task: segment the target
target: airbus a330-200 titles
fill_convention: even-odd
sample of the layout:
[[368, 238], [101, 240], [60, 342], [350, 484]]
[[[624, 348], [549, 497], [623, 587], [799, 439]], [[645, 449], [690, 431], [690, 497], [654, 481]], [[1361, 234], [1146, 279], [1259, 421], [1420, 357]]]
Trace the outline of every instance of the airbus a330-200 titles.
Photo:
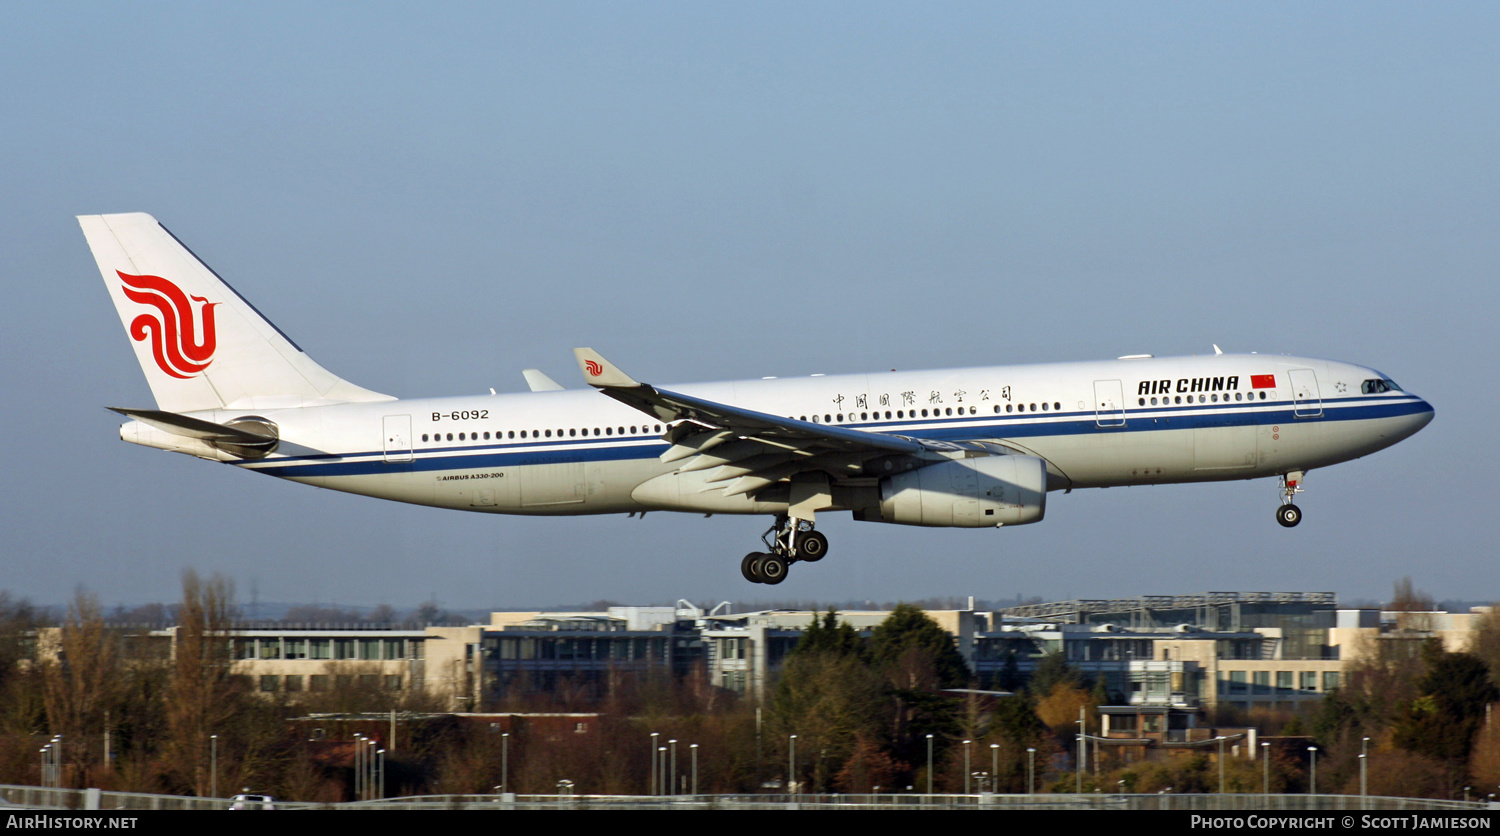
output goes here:
[[656, 511], [773, 516], [762, 550], [742, 558], [743, 577], [758, 583], [781, 583], [793, 562], [821, 560], [830, 546], [815, 524], [820, 513], [850, 512], [856, 520], [904, 525], [989, 528], [1042, 521], [1048, 493], [1083, 488], [1279, 477], [1278, 523], [1295, 527], [1302, 515], [1294, 500], [1308, 471], [1368, 455], [1414, 434], [1433, 418], [1433, 407], [1372, 368], [1327, 360], [1259, 354], [1225, 354], [1172, 358], [1133, 356], [1103, 361], [713, 382], [659, 387], [635, 380], [591, 348], [574, 349], [587, 389], [566, 390], [538, 370], [525, 370], [530, 392], [427, 399], [397, 399], [344, 381], [314, 361], [148, 214], [83, 215], [78, 219], [156, 401], [155, 409], [115, 408], [130, 420], [119, 429], [122, 439], [326, 488], [439, 508], [526, 515], [629, 514]]

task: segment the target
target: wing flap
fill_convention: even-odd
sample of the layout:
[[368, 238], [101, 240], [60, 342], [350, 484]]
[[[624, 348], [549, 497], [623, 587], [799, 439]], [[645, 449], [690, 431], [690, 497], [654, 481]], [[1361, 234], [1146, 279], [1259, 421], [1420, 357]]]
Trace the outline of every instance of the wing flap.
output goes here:
[[591, 348], [577, 348], [574, 353], [587, 382], [607, 396], [672, 425], [665, 437], [674, 444], [660, 458], [665, 463], [683, 462], [678, 473], [714, 470], [707, 477], [708, 490], [722, 489], [726, 495], [752, 493], [805, 472], [825, 472], [836, 479], [859, 478], [864, 461], [893, 455], [934, 459], [965, 451], [989, 454], [978, 446], [928, 441], [825, 424], [801, 421], [661, 389], [635, 380]]

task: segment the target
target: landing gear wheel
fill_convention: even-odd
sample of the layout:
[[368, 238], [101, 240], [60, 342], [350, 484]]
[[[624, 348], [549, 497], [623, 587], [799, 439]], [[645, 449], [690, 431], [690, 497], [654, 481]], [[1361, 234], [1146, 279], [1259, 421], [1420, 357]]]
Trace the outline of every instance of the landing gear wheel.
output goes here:
[[766, 556], [764, 553], [756, 552], [751, 552], [744, 557], [740, 568], [745, 579], [753, 583], [762, 583], [760, 563]]
[[764, 556], [757, 567], [761, 582], [770, 585], [777, 585], [786, 579], [789, 568], [787, 561], [782, 556], [772, 554]]
[[1281, 506], [1277, 512], [1277, 521], [1284, 527], [1295, 527], [1301, 521], [1302, 513], [1297, 506], [1288, 503]]
[[821, 559], [826, 555], [828, 548], [828, 538], [823, 534], [814, 530], [802, 532], [797, 536], [796, 547], [796, 555], [799, 559], [810, 562], [815, 562]]

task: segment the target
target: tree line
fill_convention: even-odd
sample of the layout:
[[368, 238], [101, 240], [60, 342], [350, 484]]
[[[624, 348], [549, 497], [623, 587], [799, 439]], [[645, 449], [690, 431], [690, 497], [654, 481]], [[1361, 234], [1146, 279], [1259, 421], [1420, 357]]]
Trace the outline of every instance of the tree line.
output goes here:
[[[1220, 785], [1214, 749], [1159, 761], [1128, 763], [1106, 750], [1082, 776], [1072, 771], [1077, 734], [1097, 734], [1098, 707], [1122, 699], [1054, 653], [1044, 656], [1024, 680], [1012, 662], [994, 685], [1009, 695], [981, 690], [948, 633], [916, 606], [902, 603], [865, 636], [830, 611], [815, 615], [758, 702], [713, 685], [701, 669], [681, 678], [662, 672], [612, 676], [606, 684], [495, 694], [479, 709], [505, 721], [452, 715], [419, 690], [390, 692], [356, 677], [336, 677], [330, 691], [264, 695], [235, 674], [227, 636], [235, 622], [232, 583], [187, 572], [172, 653], [134, 644], [130, 632], [112, 625], [93, 597], [80, 593], [45, 648], [36, 647], [42, 614], [0, 592], [0, 783], [40, 784], [39, 746], [61, 734], [64, 786], [194, 795], [229, 795], [243, 787], [289, 799], [332, 802], [355, 796], [353, 736], [360, 732], [388, 749], [383, 795], [492, 792], [551, 793], [566, 781], [579, 793], [643, 794], [654, 789], [714, 793], [777, 792], [1048, 791], [1213, 792]], [[1242, 712], [1226, 705], [1208, 719], [1223, 725], [1254, 723], [1266, 734], [1299, 743], [1271, 748], [1269, 764], [1236, 758], [1224, 766], [1229, 791], [1307, 791], [1310, 777], [1304, 746], [1317, 745], [1319, 792], [1358, 792], [1361, 762], [1371, 794], [1461, 797], [1464, 787], [1500, 786], [1500, 719], [1492, 715], [1500, 693], [1500, 615], [1489, 614], [1471, 649], [1455, 654], [1432, 642], [1381, 639], [1361, 649], [1339, 688], [1307, 713]], [[567, 712], [582, 718], [571, 724], [526, 716]]]

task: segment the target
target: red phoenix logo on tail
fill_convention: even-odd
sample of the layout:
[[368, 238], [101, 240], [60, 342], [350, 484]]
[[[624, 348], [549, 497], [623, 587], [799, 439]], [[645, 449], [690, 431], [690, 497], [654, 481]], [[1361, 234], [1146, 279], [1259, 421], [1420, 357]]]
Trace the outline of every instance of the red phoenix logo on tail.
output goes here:
[[[218, 303], [210, 303], [204, 297], [189, 297], [172, 282], [159, 276], [126, 274], [116, 270], [124, 285], [123, 292], [132, 301], [155, 308], [155, 313], [142, 313], [131, 321], [128, 331], [135, 341], [144, 341], [150, 338], [155, 362], [164, 373], [179, 379], [190, 378], [204, 371], [211, 363], [216, 347], [214, 308]], [[198, 318], [201, 322], [201, 334], [196, 327], [192, 302], [202, 303], [198, 310]]]
[[602, 366], [596, 361], [591, 359], [584, 362], [589, 375], [595, 377], [599, 376], [602, 371]]

